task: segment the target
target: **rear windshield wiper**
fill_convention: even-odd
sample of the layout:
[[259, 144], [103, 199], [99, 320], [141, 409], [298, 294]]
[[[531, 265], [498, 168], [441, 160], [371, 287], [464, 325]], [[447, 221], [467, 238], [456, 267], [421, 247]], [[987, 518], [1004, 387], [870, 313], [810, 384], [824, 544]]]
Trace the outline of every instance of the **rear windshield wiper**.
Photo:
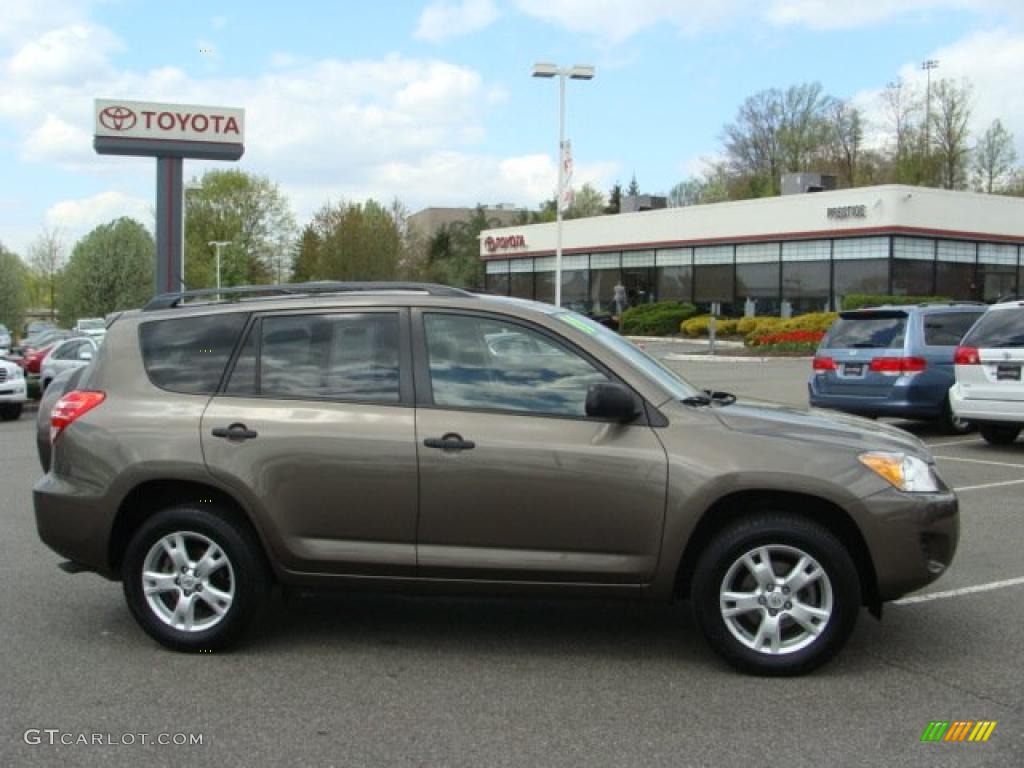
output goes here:
[[702, 394], [684, 398], [681, 402], [686, 405], [697, 406], [708, 406], [714, 403], [724, 406], [726, 406], [736, 402], [736, 396], [727, 392], [709, 390], [705, 389]]
[[850, 344], [848, 348], [883, 348], [883, 345], [867, 342], [858, 342]]

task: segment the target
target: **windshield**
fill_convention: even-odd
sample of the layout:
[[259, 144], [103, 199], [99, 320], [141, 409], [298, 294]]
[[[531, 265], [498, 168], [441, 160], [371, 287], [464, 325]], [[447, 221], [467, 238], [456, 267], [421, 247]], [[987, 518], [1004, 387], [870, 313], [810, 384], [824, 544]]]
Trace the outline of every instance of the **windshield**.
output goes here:
[[79, 320], [78, 325], [80, 330], [101, 330], [105, 329], [105, 320], [96, 318], [98, 319], [85, 319]]
[[878, 313], [880, 314], [867, 314], [851, 317], [841, 317], [831, 330], [822, 344], [822, 348], [835, 349], [864, 348], [882, 348], [889, 349], [903, 346], [906, 323], [906, 317]]
[[672, 398], [680, 401], [701, 394], [700, 390], [696, 388], [673, 371], [615, 332], [584, 316], [576, 313], [562, 311], [553, 313], [554, 317], [584, 332], [634, 367], [639, 369], [670, 393]]

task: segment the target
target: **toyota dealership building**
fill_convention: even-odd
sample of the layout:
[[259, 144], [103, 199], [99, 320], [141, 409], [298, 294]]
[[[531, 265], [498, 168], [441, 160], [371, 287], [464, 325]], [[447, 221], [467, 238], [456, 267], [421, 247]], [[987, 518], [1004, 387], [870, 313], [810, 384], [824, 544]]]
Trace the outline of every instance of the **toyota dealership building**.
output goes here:
[[[1001, 196], [892, 185], [813, 193], [568, 220], [563, 222], [562, 305], [594, 315], [608, 314], [616, 283], [623, 282], [632, 303], [665, 300], [691, 301], [706, 310], [712, 302], [720, 302], [724, 314], [795, 314], [837, 307], [848, 294], [935, 295], [961, 300], [990, 300], [1019, 292], [1022, 248], [1024, 244], [1024, 199]], [[480, 237], [480, 257], [485, 263], [485, 287], [488, 292], [554, 302], [556, 223], [488, 229]]]

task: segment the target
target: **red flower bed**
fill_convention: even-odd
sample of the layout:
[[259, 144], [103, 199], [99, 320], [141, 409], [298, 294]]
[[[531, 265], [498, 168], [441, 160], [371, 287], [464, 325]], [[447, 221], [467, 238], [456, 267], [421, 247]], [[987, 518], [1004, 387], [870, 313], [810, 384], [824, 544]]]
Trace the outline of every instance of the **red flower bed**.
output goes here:
[[764, 335], [756, 337], [752, 342], [752, 346], [760, 346], [795, 343], [817, 344], [824, 336], [826, 332], [820, 331], [814, 331], [796, 330]]

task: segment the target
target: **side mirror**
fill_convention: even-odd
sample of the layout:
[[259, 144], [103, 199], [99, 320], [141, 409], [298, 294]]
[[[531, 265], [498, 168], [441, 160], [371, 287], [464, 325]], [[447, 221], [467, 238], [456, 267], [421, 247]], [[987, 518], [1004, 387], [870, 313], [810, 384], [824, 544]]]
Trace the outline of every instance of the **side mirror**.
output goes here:
[[632, 392], [621, 384], [611, 382], [593, 383], [588, 389], [585, 410], [588, 417], [613, 420], [622, 423], [626, 423], [635, 419], [639, 414], [636, 398]]

